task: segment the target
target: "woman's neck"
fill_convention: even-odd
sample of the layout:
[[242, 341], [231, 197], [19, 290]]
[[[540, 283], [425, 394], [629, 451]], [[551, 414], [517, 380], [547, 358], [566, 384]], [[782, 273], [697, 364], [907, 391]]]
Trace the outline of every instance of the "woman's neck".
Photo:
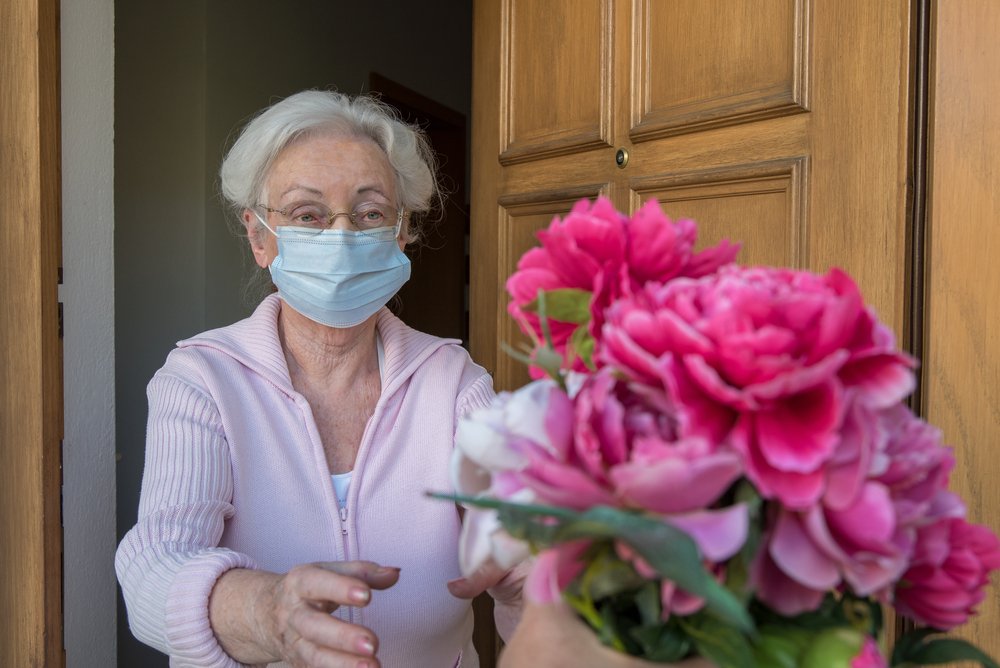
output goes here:
[[357, 326], [346, 328], [331, 328], [315, 322], [283, 304], [279, 316], [279, 334], [291, 377], [313, 382], [322, 381], [327, 383], [356, 378], [361, 374], [378, 372], [378, 360], [376, 342], [375, 315]]

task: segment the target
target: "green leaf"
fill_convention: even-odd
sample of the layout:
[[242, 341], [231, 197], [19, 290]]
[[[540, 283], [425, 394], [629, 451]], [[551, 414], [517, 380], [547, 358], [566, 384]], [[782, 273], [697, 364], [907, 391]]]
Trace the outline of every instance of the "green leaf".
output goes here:
[[669, 663], [679, 661], [690, 653], [692, 644], [689, 638], [677, 628], [668, 625], [661, 622], [653, 625], [635, 627], [628, 632], [641, 648], [637, 655], [645, 660], [654, 662]]
[[542, 368], [549, 376], [558, 381], [562, 380], [560, 370], [563, 363], [563, 357], [549, 345], [543, 345], [538, 347], [533, 352], [529, 364]]
[[533, 363], [531, 356], [531, 351], [523, 352], [516, 349], [506, 343], [502, 343], [501, 346], [502, 350], [509, 356], [518, 361], [526, 365], [529, 365]]
[[898, 638], [895, 643], [891, 660], [892, 665], [895, 665], [904, 663], [904, 658], [910, 654], [930, 636], [940, 633], [934, 629], [928, 628], [918, 628], [909, 631]]
[[634, 655], [639, 648], [636, 642], [629, 636], [627, 628], [629, 623], [618, 614], [614, 606], [606, 605], [599, 608], [602, 624], [598, 634], [601, 642], [622, 652]]
[[631, 565], [616, 557], [611, 550], [606, 548], [598, 552], [589, 562], [582, 579], [585, 589], [586, 595], [595, 600], [609, 597], [627, 591], [633, 591], [642, 586], [645, 581], [635, 570]]
[[[940, 638], [923, 642], [914, 647], [907, 656], [902, 657], [900, 663], [907, 663], [921, 665], [933, 665], [961, 661], [974, 661], [987, 668], [998, 668], [998, 663], [974, 645], [964, 640], [956, 638]], [[894, 652], [893, 663], [896, 664], [896, 657]]]
[[662, 609], [660, 586], [656, 582], [648, 581], [637, 591], [634, 598], [640, 617], [641, 624], [645, 627], [650, 626], [659, 625], [661, 617]]
[[797, 668], [799, 657], [808, 643], [812, 633], [808, 630], [791, 626], [770, 626], [759, 628], [759, 635], [752, 643], [755, 660], [758, 666], [767, 666], [777, 668]]
[[523, 307], [523, 310], [542, 314], [542, 307], [547, 318], [567, 323], [582, 324], [589, 323], [591, 318], [590, 305], [592, 292], [574, 288], [563, 288], [552, 290], [539, 290], [539, 297]]
[[704, 568], [697, 546], [686, 533], [658, 519], [606, 506], [595, 506], [582, 513], [559, 507], [511, 503], [493, 499], [452, 495], [431, 494], [437, 498], [446, 498], [462, 503], [499, 510], [501, 522], [512, 536], [543, 546], [579, 539], [621, 539], [638, 552], [661, 576], [674, 582], [684, 590], [705, 600], [706, 609], [723, 621], [747, 633], [753, 633], [753, 621], [744, 605], [730, 592], [720, 585]]
[[488, 509], [507, 510], [516, 515], [541, 519], [546, 518], [554, 518], [562, 520], [575, 520], [583, 516], [579, 512], [562, 507], [537, 504], [526, 504], [509, 502], [490, 497], [481, 497], [450, 493], [427, 492], [427, 496]]
[[753, 652], [747, 637], [734, 628], [706, 615], [697, 615], [683, 619], [681, 625], [692, 639], [699, 655], [710, 660], [720, 668], [756, 668]]
[[659, 520], [605, 506], [597, 506], [583, 513], [578, 520], [564, 524], [556, 534], [561, 541], [579, 538], [621, 538], [634, 549], [662, 576], [674, 582], [684, 590], [704, 599], [709, 610], [721, 619], [745, 632], [753, 632], [753, 622], [746, 609], [737, 598], [718, 583], [706, 570], [694, 541], [684, 532]]
[[589, 369], [594, 370], [593, 355], [596, 343], [595, 340], [590, 334], [588, 324], [582, 324], [574, 330], [569, 340], [569, 352], [574, 355], [580, 358]]

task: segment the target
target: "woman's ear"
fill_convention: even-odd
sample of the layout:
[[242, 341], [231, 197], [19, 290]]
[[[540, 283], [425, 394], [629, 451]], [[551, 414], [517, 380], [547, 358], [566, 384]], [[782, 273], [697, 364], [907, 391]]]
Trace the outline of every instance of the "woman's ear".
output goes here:
[[262, 268], [268, 268], [270, 261], [262, 232], [262, 225], [255, 212], [248, 208], [243, 210], [242, 219], [246, 231], [248, 242], [251, 248], [256, 263]]

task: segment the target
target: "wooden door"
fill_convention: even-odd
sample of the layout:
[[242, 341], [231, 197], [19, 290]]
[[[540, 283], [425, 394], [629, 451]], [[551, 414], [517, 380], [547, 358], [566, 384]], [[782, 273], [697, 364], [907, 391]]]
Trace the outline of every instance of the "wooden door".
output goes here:
[[10, 0], [0, 3], [0, 221], [0, 425], [0, 666], [63, 666], [61, 597], [60, 444], [62, 436], [62, 361], [58, 327], [57, 285], [60, 260], [60, 222], [58, 0]]
[[[505, 282], [520, 255], [535, 242], [534, 233], [582, 197], [609, 196], [619, 209], [633, 211], [647, 198], [658, 197], [669, 215], [698, 219], [702, 245], [726, 237], [744, 243], [739, 261], [825, 270], [838, 265], [855, 277], [868, 300], [908, 346], [909, 210], [912, 21], [915, 13], [908, 0], [476, 0], [474, 19], [472, 223], [470, 265], [472, 355], [492, 371], [498, 389], [512, 389], [528, 380], [522, 366], [501, 351], [501, 344], [518, 339], [517, 329], [506, 313]], [[629, 157], [620, 167], [617, 155]]]
[[[504, 283], [522, 252], [535, 243], [534, 232], [581, 198], [608, 195], [621, 210], [635, 210], [646, 198], [657, 197], [670, 216], [698, 219], [702, 244], [725, 237], [743, 242], [742, 262], [805, 267], [821, 271], [836, 265], [853, 275], [883, 318], [900, 333], [906, 331], [907, 203], [911, 7], [909, 0], [592, 0], [479, 0], [474, 14], [473, 169], [471, 264], [471, 340], [474, 357], [494, 372], [498, 388], [508, 389], [527, 380], [523, 369], [499, 348], [518, 336], [506, 312]], [[615, 160], [620, 149], [629, 154], [622, 168]]]
[[[928, 220], [921, 402], [924, 416], [943, 431], [945, 441], [955, 448], [956, 466], [951, 478], [953, 487], [967, 503], [970, 521], [988, 525], [1000, 535], [1000, 456], [1000, 317], [1000, 262], [996, 259], [1000, 246], [1000, 115], [1000, 83], [995, 70], [1000, 60], [1000, 4], [993, 0], [964, 0], [960, 3], [940, 1], [931, 2], [933, 39], [929, 128], [933, 141], [928, 150]], [[1000, 658], [1000, 577], [995, 577], [980, 608], [980, 615], [960, 632], [996, 658]]]

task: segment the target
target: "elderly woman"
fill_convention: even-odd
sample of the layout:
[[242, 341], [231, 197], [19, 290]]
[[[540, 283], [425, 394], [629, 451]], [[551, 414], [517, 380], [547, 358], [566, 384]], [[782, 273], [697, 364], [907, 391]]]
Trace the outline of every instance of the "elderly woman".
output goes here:
[[409, 262], [401, 249], [414, 237], [413, 218], [427, 211], [437, 193], [432, 159], [423, 136], [373, 99], [309, 90], [272, 105], [248, 124], [225, 158], [221, 171], [222, 191], [243, 222], [255, 262], [268, 270], [278, 293], [267, 296], [248, 319], [179, 342], [149, 384], [147, 449], [138, 520], [119, 546], [116, 567], [135, 636], [172, 657], [171, 665], [224, 666], [278, 662], [298, 666], [475, 666], [470, 598], [491, 585], [504, 620], [512, 620], [519, 590], [515, 577], [487, 574], [460, 580], [457, 549], [461, 520], [456, 506], [424, 497], [425, 491], [450, 489], [448, 466], [457, 418], [492, 398], [491, 379], [457, 343], [411, 330], [384, 307], [409, 276]]

